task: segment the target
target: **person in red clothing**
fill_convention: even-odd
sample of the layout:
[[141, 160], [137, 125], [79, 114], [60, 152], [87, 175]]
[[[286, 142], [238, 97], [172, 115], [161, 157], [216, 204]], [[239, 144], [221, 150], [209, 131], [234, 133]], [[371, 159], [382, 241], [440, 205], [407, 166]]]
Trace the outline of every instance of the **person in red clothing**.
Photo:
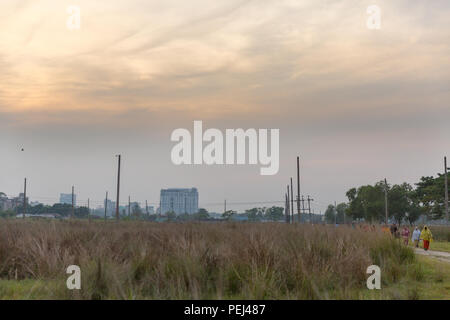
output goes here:
[[421, 233], [420, 237], [423, 241], [424, 250], [428, 250], [429, 249], [429, 245], [431, 241], [433, 241], [431, 230], [426, 226], [425, 226]]
[[404, 241], [404, 244], [407, 245], [408, 245], [409, 241], [410, 230], [406, 226], [402, 228], [401, 235]]

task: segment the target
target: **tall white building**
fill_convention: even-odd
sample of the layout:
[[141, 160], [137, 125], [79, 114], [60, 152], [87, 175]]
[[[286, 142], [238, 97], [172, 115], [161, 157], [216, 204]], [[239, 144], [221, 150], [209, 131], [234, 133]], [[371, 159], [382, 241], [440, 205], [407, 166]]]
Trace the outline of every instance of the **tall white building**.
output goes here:
[[[72, 194], [60, 194], [60, 204], [72, 204]], [[76, 206], [76, 196], [74, 193], [74, 206]]]
[[160, 211], [161, 214], [165, 214], [169, 212], [173, 212], [178, 215], [187, 213], [188, 214], [193, 214], [198, 212], [198, 192], [196, 188], [187, 189], [177, 188], [172, 188], [168, 189], [162, 189], [160, 195], [161, 210]]

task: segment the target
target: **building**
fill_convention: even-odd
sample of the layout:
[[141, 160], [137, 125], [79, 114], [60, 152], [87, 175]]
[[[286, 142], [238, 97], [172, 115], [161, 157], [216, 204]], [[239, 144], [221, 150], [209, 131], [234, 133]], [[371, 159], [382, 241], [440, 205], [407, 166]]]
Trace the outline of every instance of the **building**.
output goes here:
[[0, 194], [0, 211], [5, 211], [13, 209], [13, 204], [12, 200], [8, 198], [5, 194], [1, 193]]
[[141, 203], [135, 202], [130, 202], [127, 208], [127, 214], [132, 215], [138, 215], [142, 214], [142, 210], [140, 204]]
[[[72, 204], [72, 194], [62, 194], [64, 193], [60, 194], [60, 204]], [[76, 206], [76, 194], [73, 195], [74, 202], [74, 206]]]
[[173, 212], [178, 215], [187, 213], [188, 214], [193, 214], [198, 212], [198, 192], [196, 188], [187, 189], [177, 188], [172, 188], [170, 189], [162, 189], [160, 195], [160, 210], [161, 214], [166, 214], [169, 212]]
[[[18, 197], [8, 198], [4, 193], [0, 193], [0, 211], [3, 211], [14, 210], [18, 207], [23, 207], [24, 203], [24, 193], [20, 193]], [[29, 198], [27, 197], [25, 202], [29, 203]]]
[[106, 210], [107, 216], [114, 216], [116, 212], [116, 202], [109, 199], [107, 201], [105, 198], [104, 203], [103, 211], [104, 210], [106, 205]]

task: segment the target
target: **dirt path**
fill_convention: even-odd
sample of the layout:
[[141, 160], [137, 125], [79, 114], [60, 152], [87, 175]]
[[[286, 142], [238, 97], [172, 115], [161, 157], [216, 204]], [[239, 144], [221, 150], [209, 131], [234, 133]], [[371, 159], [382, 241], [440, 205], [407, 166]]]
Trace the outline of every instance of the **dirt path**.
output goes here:
[[423, 249], [419, 248], [415, 248], [414, 250], [416, 254], [418, 254], [431, 257], [446, 262], [450, 263], [450, 253], [447, 252], [437, 251], [430, 250], [426, 251]]

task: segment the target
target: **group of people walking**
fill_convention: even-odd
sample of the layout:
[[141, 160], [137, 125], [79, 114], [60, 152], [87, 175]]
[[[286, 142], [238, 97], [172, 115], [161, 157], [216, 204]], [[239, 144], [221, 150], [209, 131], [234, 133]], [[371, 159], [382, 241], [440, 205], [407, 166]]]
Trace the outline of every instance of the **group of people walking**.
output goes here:
[[[411, 239], [413, 244], [418, 249], [419, 245], [421, 239], [423, 242], [423, 246], [424, 250], [428, 250], [430, 243], [433, 240], [431, 230], [426, 226], [421, 230], [416, 226], [413, 232]], [[390, 228], [390, 233], [396, 238], [402, 238], [405, 245], [409, 245], [410, 232], [409, 228], [405, 225], [401, 231], [400, 231], [396, 224], [393, 224]]]

